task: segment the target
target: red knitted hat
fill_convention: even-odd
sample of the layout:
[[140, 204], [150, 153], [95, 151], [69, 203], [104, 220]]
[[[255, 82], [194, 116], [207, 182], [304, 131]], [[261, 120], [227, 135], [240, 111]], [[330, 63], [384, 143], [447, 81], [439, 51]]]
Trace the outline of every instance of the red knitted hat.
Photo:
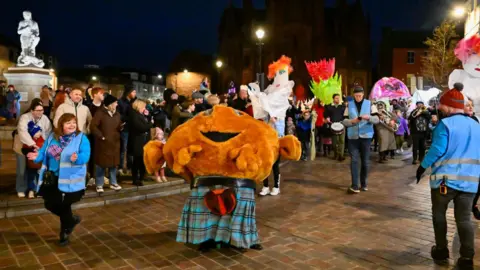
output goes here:
[[458, 109], [464, 109], [465, 107], [465, 100], [463, 95], [461, 92], [463, 89], [463, 84], [459, 83], [454, 83], [454, 88], [448, 91], [441, 96], [440, 100], [440, 104], [442, 104], [446, 106]]

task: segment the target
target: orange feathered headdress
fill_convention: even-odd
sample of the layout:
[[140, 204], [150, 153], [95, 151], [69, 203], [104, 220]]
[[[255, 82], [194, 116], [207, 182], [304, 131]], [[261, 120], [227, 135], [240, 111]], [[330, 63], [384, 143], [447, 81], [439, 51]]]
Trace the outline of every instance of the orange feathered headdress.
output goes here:
[[293, 72], [293, 68], [291, 66], [291, 58], [288, 57], [284, 55], [282, 55], [279, 60], [269, 65], [268, 79], [273, 79], [278, 71], [286, 68], [287, 66], [288, 68], [288, 74], [291, 74], [289, 73]]

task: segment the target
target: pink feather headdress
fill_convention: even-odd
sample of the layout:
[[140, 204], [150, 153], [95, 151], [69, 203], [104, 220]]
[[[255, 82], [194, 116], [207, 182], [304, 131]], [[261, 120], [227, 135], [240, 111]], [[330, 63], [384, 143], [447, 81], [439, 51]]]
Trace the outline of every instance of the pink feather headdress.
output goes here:
[[457, 58], [464, 63], [472, 54], [480, 54], [480, 34], [476, 34], [472, 36], [471, 37], [462, 39], [457, 45], [454, 52]]
[[324, 59], [318, 62], [309, 62], [305, 61], [306, 66], [309, 73], [313, 80], [317, 83], [318, 83], [322, 80], [327, 80], [333, 76], [335, 69], [335, 58], [328, 60]]

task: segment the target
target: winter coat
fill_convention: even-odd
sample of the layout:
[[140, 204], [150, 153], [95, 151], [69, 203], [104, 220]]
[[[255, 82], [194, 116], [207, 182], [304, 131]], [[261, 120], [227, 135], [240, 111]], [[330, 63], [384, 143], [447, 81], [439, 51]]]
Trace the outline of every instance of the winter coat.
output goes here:
[[142, 114], [132, 109], [128, 119], [129, 127], [129, 133], [127, 151], [130, 154], [135, 157], [143, 157], [143, 149], [144, 145], [148, 142], [149, 138], [150, 130], [152, 128], [152, 124], [147, 121], [146, 117]]
[[60, 105], [57, 109], [55, 113], [55, 117], [53, 122], [55, 127], [57, 127], [58, 121], [61, 116], [66, 113], [70, 113], [76, 116], [78, 129], [85, 134], [90, 134], [89, 127], [92, 120], [92, 116], [88, 107], [82, 104], [81, 100], [76, 106], [70, 98], [66, 98], [64, 103]]
[[130, 100], [125, 97], [122, 97], [122, 98], [118, 100], [118, 103], [117, 110], [119, 113], [121, 117], [122, 123], [125, 123], [124, 130], [127, 131], [129, 130], [128, 119], [129, 121], [129, 116], [132, 110], [132, 105], [135, 100], [136, 99]]
[[122, 128], [122, 123], [120, 114], [116, 111], [112, 116], [105, 107], [97, 109], [97, 110], [91, 124], [91, 131], [94, 138], [95, 151], [93, 151], [93, 156], [95, 164], [103, 168], [110, 168], [118, 166], [120, 163], [120, 132]]
[[20, 103], [21, 97], [20, 93], [16, 90], [12, 90], [14, 91], [8, 91], [6, 97], [8, 104], [7, 103], [7, 108], [10, 114], [13, 116], [13, 114], [15, 114], [19, 115], [20, 113]]
[[180, 106], [181, 105], [176, 105], [172, 110], [171, 128], [171, 132], [173, 132], [177, 126], [178, 127], [181, 124], [186, 121], [184, 118], [190, 119], [192, 116], [192, 114], [188, 112], [183, 112]]

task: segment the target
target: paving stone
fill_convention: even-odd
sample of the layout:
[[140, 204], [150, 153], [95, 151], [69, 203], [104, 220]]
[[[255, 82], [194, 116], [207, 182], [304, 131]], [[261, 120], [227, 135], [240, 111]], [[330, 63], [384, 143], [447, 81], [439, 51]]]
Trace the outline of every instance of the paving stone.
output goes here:
[[[417, 185], [411, 185], [416, 168], [407, 164], [408, 161], [395, 160], [392, 164], [380, 165], [373, 161], [369, 181], [370, 191], [352, 195], [345, 193], [350, 181], [349, 162], [338, 163], [322, 158], [313, 162], [296, 162], [282, 163], [282, 193], [277, 197], [269, 196], [257, 198], [257, 223], [260, 238], [264, 246], [262, 251], [249, 250], [245, 252], [229, 249], [213, 250], [207, 253], [199, 253], [194, 246], [175, 243], [176, 230], [184, 203], [188, 195], [179, 192], [188, 192], [189, 186], [178, 180], [182, 187], [176, 191], [172, 190], [176, 180], [162, 188], [147, 186], [117, 194], [110, 191], [102, 196], [90, 193], [83, 201], [88, 208], [76, 207], [75, 212], [84, 219], [75, 229], [69, 247], [60, 247], [56, 245], [59, 227], [58, 218], [50, 214], [34, 214], [46, 212], [40, 202], [13, 202], [20, 211], [8, 214], [0, 203], [0, 218], [7, 213], [9, 218], [0, 219], [0, 268], [13, 269], [227, 269], [241, 270], [248, 269], [430, 269], [434, 267], [429, 254], [430, 247], [434, 241], [431, 219], [430, 191], [426, 180]], [[447, 212], [449, 242], [453, 244], [456, 230], [451, 207]], [[458, 250], [451, 248], [452, 257], [458, 256]], [[132, 201], [127, 194], [139, 197]]]

